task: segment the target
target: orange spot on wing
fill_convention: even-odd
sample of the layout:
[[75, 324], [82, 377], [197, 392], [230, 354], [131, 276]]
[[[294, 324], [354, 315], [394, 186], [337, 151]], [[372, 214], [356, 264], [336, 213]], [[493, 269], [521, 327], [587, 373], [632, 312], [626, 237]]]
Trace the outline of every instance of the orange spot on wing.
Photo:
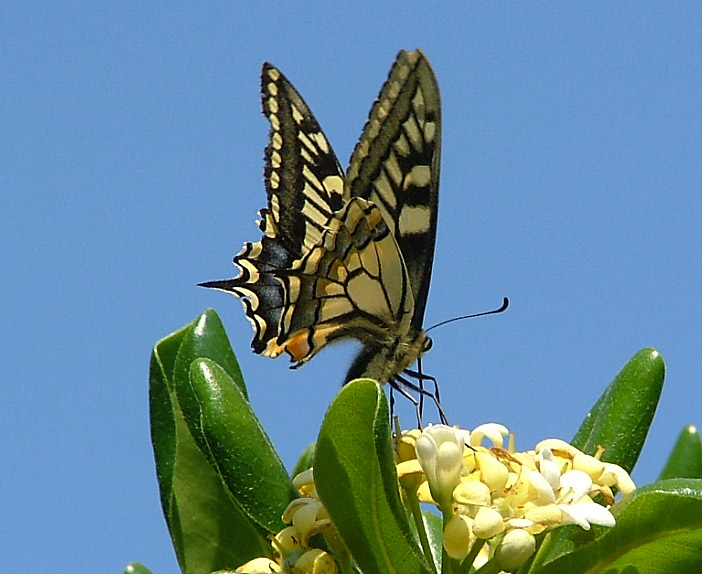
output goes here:
[[312, 349], [309, 344], [308, 337], [308, 331], [306, 330], [299, 331], [286, 341], [284, 342], [283, 346], [288, 354], [296, 361], [300, 361], [310, 354]]

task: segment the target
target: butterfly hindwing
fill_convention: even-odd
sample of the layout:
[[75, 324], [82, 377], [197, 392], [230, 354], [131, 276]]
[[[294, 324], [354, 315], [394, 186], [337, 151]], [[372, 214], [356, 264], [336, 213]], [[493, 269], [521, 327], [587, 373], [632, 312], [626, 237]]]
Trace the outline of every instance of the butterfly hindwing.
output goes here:
[[402, 328], [408, 329], [413, 310], [413, 301], [407, 273], [398, 246], [377, 206], [360, 198], [353, 198], [343, 208], [329, 219], [321, 242], [294, 264], [292, 268], [280, 276], [287, 297], [280, 323], [280, 345], [275, 351], [276, 356], [285, 350], [297, 364], [304, 363], [326, 344], [336, 339], [352, 337], [362, 340], [372, 339], [382, 341], [388, 338], [388, 325], [406, 323]]

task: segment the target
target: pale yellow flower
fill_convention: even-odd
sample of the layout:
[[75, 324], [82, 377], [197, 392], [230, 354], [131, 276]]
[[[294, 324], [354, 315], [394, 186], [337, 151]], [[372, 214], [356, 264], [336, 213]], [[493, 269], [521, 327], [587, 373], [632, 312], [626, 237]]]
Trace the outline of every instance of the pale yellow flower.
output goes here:
[[252, 560], [242, 565], [234, 571], [238, 573], [255, 574], [270, 574], [273, 572], [282, 572], [282, 570], [278, 563], [269, 558], [260, 557]]
[[495, 556], [498, 565], [505, 570], [515, 570], [525, 563], [534, 552], [536, 542], [533, 535], [521, 529], [514, 529], [507, 532], [496, 549]]
[[451, 497], [453, 490], [459, 481], [462, 467], [463, 453], [465, 445], [462, 433], [451, 427], [444, 425], [428, 426], [417, 439], [416, 446], [417, 458], [426, 476], [433, 497], [440, 505], [451, 504]]

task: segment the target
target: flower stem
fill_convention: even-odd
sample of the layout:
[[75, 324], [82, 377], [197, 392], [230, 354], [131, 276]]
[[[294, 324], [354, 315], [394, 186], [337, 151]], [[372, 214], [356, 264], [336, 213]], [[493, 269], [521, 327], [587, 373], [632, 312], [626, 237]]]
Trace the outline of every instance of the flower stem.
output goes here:
[[496, 574], [502, 571], [497, 565], [496, 560], [490, 560], [475, 572], [475, 574]]
[[[468, 555], [463, 560], [460, 567], [459, 571], [461, 574], [465, 572], [466, 573], [470, 571], [476, 558], [480, 552], [486, 541], [482, 539], [477, 539], [473, 545]], [[482, 568], [478, 570], [483, 574]], [[490, 573], [490, 570], [485, 571]]]
[[352, 564], [350, 552], [345, 551], [337, 555], [337, 560], [340, 565], [342, 574], [356, 574]]
[[427, 536], [424, 522], [419, 502], [416, 493], [416, 489], [406, 489], [405, 492], [412, 514], [423, 551], [434, 573], [437, 574], [436, 566], [433, 557], [430, 544]]

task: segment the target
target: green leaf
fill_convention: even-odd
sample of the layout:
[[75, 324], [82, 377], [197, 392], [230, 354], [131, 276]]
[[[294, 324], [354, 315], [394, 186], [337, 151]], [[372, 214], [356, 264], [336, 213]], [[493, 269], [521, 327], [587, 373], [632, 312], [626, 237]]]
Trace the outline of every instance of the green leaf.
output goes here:
[[655, 349], [647, 348], [638, 352], [622, 369], [595, 404], [571, 442], [576, 447], [589, 454], [594, 454], [600, 445], [606, 449], [601, 457], [603, 461], [616, 463], [631, 473], [641, 451], [656, 409], [664, 381], [665, 367], [662, 357]]
[[315, 451], [316, 445], [312, 442], [305, 450], [301, 455], [298, 460], [291, 474], [292, 478], [296, 476], [302, 472], [312, 467], [313, 467], [314, 461]]
[[[600, 446], [606, 449], [600, 458], [604, 461], [616, 463], [631, 473], [645, 440], [661, 393], [665, 371], [663, 359], [655, 349], [646, 348], [635, 354], [605, 390], [582, 423], [571, 443], [588, 454], [595, 454]], [[594, 533], [585, 533], [577, 526], [561, 527], [547, 536], [535, 559], [534, 564], [550, 561], [590, 541]]]
[[612, 508], [617, 520], [616, 526], [612, 528], [597, 528], [596, 540], [533, 571], [542, 574], [601, 572], [613, 573], [634, 572], [644, 574], [702, 572], [702, 480], [688, 479], [675, 479], [655, 483], [637, 490]]
[[146, 567], [139, 563], [130, 563], [126, 568], [123, 574], [152, 574], [152, 572]]
[[236, 384], [246, 397], [247, 392], [239, 366], [221, 321], [216, 313], [210, 309], [200, 316], [183, 335], [174, 367], [174, 378], [178, 395], [178, 399], [191, 432], [202, 446], [199, 434], [199, 408], [192, 388], [188, 383], [189, 372], [192, 361], [197, 358], [210, 358], [221, 366]]
[[205, 358], [194, 360], [190, 370], [190, 380], [199, 401], [201, 428], [208, 450], [219, 474], [234, 499], [238, 502], [249, 517], [270, 532], [276, 532], [285, 527], [280, 517], [291, 500], [297, 497], [297, 493], [279, 457], [244, 395], [222, 367], [214, 361]]
[[443, 521], [441, 517], [431, 512], [423, 512], [423, 519], [432, 554], [433, 561], [437, 566], [437, 570], [441, 573], [443, 550]]
[[324, 419], [318, 438], [314, 466], [316, 488], [326, 509], [355, 560], [364, 574], [385, 573], [427, 573], [432, 571], [412, 537], [405, 512], [400, 500], [391, 442], [387, 402], [383, 390], [375, 381], [360, 379], [345, 385], [332, 403]]
[[659, 478], [661, 480], [671, 478], [702, 478], [702, 443], [700, 439], [699, 431], [692, 425], [688, 425], [680, 434], [677, 441]]
[[218, 569], [235, 567], [257, 556], [271, 554], [270, 544], [249, 519], [232, 501], [219, 476], [198, 448], [185, 422], [175, 390], [174, 373], [176, 361], [183, 341], [192, 336], [192, 331], [208, 324], [213, 312], [209, 311], [193, 323], [158, 342], [152, 353], [150, 375], [150, 411], [152, 440], [162, 505], [181, 570], [186, 574], [208, 572]]

